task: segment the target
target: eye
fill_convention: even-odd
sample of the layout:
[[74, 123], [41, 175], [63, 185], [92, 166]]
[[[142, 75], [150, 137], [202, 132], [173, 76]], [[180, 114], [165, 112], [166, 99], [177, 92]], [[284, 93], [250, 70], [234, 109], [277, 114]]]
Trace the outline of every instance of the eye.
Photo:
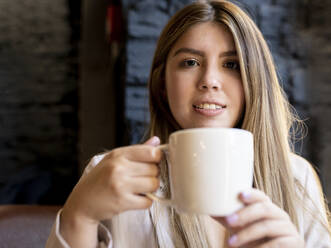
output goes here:
[[231, 62], [226, 62], [223, 66], [226, 68], [234, 70], [238, 70], [239, 68], [239, 63], [235, 61], [229, 61]]
[[187, 59], [185, 60], [181, 63], [183, 67], [194, 67], [200, 65], [198, 61], [194, 59]]

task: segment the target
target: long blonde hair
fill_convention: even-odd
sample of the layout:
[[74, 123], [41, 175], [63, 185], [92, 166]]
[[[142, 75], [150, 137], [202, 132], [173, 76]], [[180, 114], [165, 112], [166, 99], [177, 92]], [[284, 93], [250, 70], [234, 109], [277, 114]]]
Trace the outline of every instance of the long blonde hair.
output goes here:
[[[239, 60], [242, 80], [245, 97], [245, 109], [240, 128], [253, 132], [255, 157], [254, 167], [254, 186], [267, 194], [273, 202], [288, 213], [294, 224], [298, 227], [298, 221], [295, 209], [296, 202], [299, 198], [296, 191], [296, 187], [290, 164], [289, 157], [291, 150], [290, 128], [297, 120], [292, 113], [290, 106], [279, 83], [274, 63], [268, 47], [260, 31], [248, 15], [236, 5], [224, 0], [200, 2], [193, 3], [183, 8], [172, 17], [162, 32], [158, 41], [151, 69], [149, 81], [149, 103], [151, 119], [146, 137], [155, 136], [160, 137], [162, 143], [166, 143], [170, 134], [181, 128], [171, 113], [165, 91], [165, 70], [168, 54], [178, 39], [193, 25], [206, 22], [213, 22], [225, 24], [233, 36]], [[209, 247], [209, 243], [202, 219], [199, 215], [190, 215], [177, 213], [173, 208], [167, 208], [155, 202], [149, 213], [154, 225], [155, 237], [160, 247], [168, 247], [160, 218], [166, 211], [171, 227], [171, 235], [175, 247]], [[160, 164], [163, 193], [170, 196], [169, 183], [166, 162]]]
[[[165, 92], [165, 66], [169, 52], [179, 38], [191, 27], [196, 24], [206, 22], [215, 22], [225, 24], [233, 35], [239, 59], [243, 86], [245, 94], [245, 111], [240, 128], [253, 132], [255, 148], [255, 159], [254, 186], [267, 194], [273, 202], [286, 211], [295, 225], [298, 226], [298, 222], [295, 207], [296, 195], [294, 179], [290, 168], [289, 155], [291, 151], [290, 142], [290, 128], [296, 119], [290, 110], [289, 104], [279, 83], [274, 63], [268, 47], [260, 31], [248, 15], [236, 5], [227, 1], [211, 1], [190, 4], [175, 14], [170, 20], [162, 32], [157, 45], [151, 69], [149, 84], [149, 103], [151, 118], [148, 136], [159, 136], [162, 142], [167, 142], [170, 133], [181, 128], [171, 114]], [[186, 216], [176, 213], [172, 208], [170, 217], [175, 229], [175, 236], [179, 236], [188, 247], [204, 247], [207, 241], [199, 216]], [[163, 180], [168, 183], [167, 176], [164, 172]], [[166, 171], [166, 166], [163, 166], [162, 171]], [[156, 220], [159, 213], [154, 213]], [[157, 212], [156, 206], [153, 212]]]

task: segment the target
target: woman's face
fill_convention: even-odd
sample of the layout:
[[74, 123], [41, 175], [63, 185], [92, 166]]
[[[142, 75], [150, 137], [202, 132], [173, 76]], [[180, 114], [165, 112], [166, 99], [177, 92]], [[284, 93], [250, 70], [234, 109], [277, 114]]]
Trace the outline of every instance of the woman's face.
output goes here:
[[168, 56], [166, 66], [166, 91], [170, 109], [175, 119], [182, 128], [213, 127], [234, 127], [241, 118], [244, 107], [244, 95], [238, 59], [232, 34], [223, 24], [208, 22], [194, 25], [182, 35], [172, 48]]

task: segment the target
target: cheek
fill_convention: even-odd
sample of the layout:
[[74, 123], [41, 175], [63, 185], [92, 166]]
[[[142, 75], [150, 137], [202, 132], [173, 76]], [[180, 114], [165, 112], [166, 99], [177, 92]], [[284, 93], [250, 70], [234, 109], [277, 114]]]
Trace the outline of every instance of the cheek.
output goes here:
[[168, 102], [170, 106], [172, 109], [176, 108], [181, 105], [181, 100], [183, 96], [183, 92], [181, 91], [181, 87], [176, 86], [176, 82], [172, 81], [167, 87], [167, 96]]
[[238, 84], [237, 89], [233, 91], [236, 92], [236, 95], [234, 96], [237, 100], [238, 107], [240, 112], [242, 112], [245, 104], [245, 96], [243, 87], [241, 82], [239, 83]]
[[181, 75], [177, 73], [172, 73], [171, 75], [167, 75], [166, 80], [166, 89], [169, 105], [172, 106], [179, 105], [182, 99], [183, 100], [185, 98], [185, 94], [187, 91], [187, 89], [185, 85], [185, 79], [183, 79], [183, 75]]
[[239, 110], [243, 109], [243, 108], [245, 104], [245, 98], [243, 86], [241, 80], [238, 79], [238, 80], [232, 82], [227, 90], [227, 91], [231, 98], [231, 100], [234, 104]]

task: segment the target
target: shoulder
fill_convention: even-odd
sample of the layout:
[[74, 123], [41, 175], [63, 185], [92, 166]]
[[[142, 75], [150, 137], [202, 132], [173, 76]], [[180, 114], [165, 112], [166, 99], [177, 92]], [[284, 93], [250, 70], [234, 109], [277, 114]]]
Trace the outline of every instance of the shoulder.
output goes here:
[[326, 208], [323, 191], [317, 174], [311, 163], [310, 163], [305, 159], [295, 154], [290, 154], [290, 161], [294, 177], [295, 177], [296, 181], [297, 190], [300, 201], [296, 210], [298, 215], [300, 233], [304, 235], [307, 247], [329, 247], [331, 242], [330, 240], [329, 225], [327, 215], [328, 212]]
[[310, 162], [309, 162], [304, 158], [296, 154], [292, 153], [291, 153], [289, 158], [291, 166], [292, 172], [295, 178], [296, 179], [304, 186], [310, 181], [312, 180], [317, 182], [319, 184], [319, 180], [315, 170]]
[[90, 160], [89, 165], [94, 166], [95, 166], [99, 163], [100, 163], [101, 160], [105, 157], [107, 153], [104, 153], [96, 155]]
[[102, 153], [104, 154], [95, 155], [90, 161], [86, 167], [84, 171], [84, 174], [88, 173], [101, 162], [101, 160], [105, 157], [106, 153]]
[[321, 207], [324, 206], [324, 197], [323, 190], [321, 185], [320, 180], [316, 172], [311, 163], [310, 163], [305, 159], [295, 154], [291, 154], [290, 159], [293, 175], [299, 185], [298, 184], [299, 189], [303, 189], [303, 198], [310, 199], [314, 204], [312, 205], [317, 205]]
[[293, 154], [291, 154], [290, 158], [293, 175], [299, 188], [303, 189], [303, 197], [308, 198], [315, 202], [319, 202], [319, 205], [324, 205], [324, 197], [323, 190], [321, 185], [320, 180], [314, 168], [311, 163], [310, 163], [305, 159], [300, 156]]
[[304, 170], [308, 170], [311, 165], [306, 159], [294, 153], [291, 153], [289, 157], [293, 172], [295, 173], [299, 173], [303, 171]]

